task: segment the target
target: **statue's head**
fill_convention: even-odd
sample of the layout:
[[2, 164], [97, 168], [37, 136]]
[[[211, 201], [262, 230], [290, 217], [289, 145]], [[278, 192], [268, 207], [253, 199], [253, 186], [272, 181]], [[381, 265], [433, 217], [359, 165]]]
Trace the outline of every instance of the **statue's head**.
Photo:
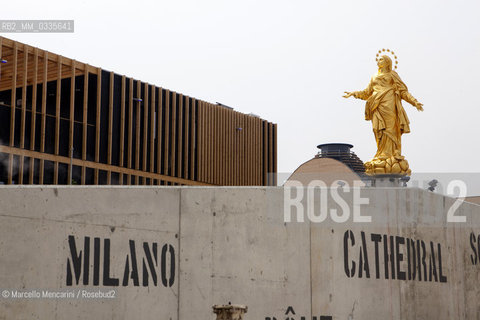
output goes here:
[[393, 70], [392, 69], [392, 61], [390, 57], [386, 55], [382, 55], [378, 60], [377, 64], [379, 68], [380, 69], [384, 68], [384, 70], [389, 71]]

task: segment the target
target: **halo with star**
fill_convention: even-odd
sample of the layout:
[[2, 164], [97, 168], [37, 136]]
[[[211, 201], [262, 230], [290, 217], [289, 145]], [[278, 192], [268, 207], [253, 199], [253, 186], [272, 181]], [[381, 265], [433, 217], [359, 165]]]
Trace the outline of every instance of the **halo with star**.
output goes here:
[[398, 62], [397, 57], [394, 52], [393, 50], [387, 49], [380, 49], [376, 55], [376, 61], [378, 61], [380, 55], [390, 55], [393, 61], [394, 59], [395, 61], [394, 69], [397, 69]]

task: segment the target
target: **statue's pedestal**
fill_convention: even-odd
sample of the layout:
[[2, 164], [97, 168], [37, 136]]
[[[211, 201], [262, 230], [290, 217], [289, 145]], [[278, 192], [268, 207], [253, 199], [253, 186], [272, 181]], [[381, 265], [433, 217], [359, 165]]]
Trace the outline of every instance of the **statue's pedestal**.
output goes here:
[[402, 175], [400, 176], [410, 175], [411, 173], [408, 162], [403, 155], [402, 157], [398, 151], [393, 155], [381, 155], [369, 161], [364, 164], [365, 168], [365, 174], [375, 176], [380, 175]]
[[371, 185], [372, 187], [383, 188], [394, 188], [405, 187], [406, 183], [409, 179], [409, 177], [404, 175], [392, 174], [382, 174], [378, 175], [375, 175], [370, 177], [371, 181]]

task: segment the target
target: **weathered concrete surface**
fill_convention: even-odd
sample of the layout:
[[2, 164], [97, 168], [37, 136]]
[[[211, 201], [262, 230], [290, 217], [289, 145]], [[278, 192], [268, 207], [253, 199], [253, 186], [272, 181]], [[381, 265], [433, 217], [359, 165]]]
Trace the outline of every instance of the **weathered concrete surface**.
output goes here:
[[[372, 216], [372, 223], [353, 223], [352, 218], [354, 196], [352, 192], [336, 191], [349, 209], [351, 217], [342, 223], [332, 221], [330, 209], [337, 209], [338, 216], [342, 215], [342, 205], [330, 189], [325, 189], [326, 199], [313, 201], [317, 211], [325, 201], [329, 215], [323, 223], [310, 223], [306, 214], [304, 222], [284, 222], [284, 196], [288, 188], [204, 188], [190, 187], [174, 188], [152, 187], [26, 187], [7, 186], [0, 188], [0, 291], [63, 290], [116, 290], [115, 299], [26, 299], [0, 298], [0, 319], [215, 319], [211, 307], [216, 304], [243, 304], [249, 306], [245, 319], [311, 319], [314, 315], [317, 320], [338, 319], [480, 319], [479, 297], [480, 259], [479, 239], [480, 229], [480, 206], [464, 202], [456, 211], [455, 216], [466, 216], [467, 223], [446, 223], [446, 216], [455, 200], [418, 189], [361, 189], [360, 196], [369, 199], [369, 204], [359, 206], [362, 216]], [[425, 273], [421, 263], [422, 281], [411, 273], [415, 264], [411, 245], [417, 247], [425, 244]], [[385, 276], [384, 239], [388, 240], [387, 253], [391, 252], [389, 237], [393, 237], [394, 280], [389, 255], [387, 261], [389, 277]], [[89, 262], [85, 263], [85, 251], [89, 251]], [[309, 203], [303, 201], [305, 212]]]
[[294, 305], [310, 313], [310, 265], [309, 228], [308, 224], [283, 224], [283, 195], [278, 188], [189, 188], [182, 190], [181, 212], [180, 265], [180, 319], [212, 319], [210, 306], [221, 303], [240, 303], [248, 306], [248, 313], [245, 319], [264, 319], [269, 316], [284, 315], [286, 306]]
[[[380, 189], [363, 189], [362, 196], [370, 199], [370, 205], [364, 206], [363, 214], [372, 215], [372, 223], [346, 224], [312, 224], [312, 298], [314, 314], [321, 312], [333, 315], [333, 319], [480, 319], [480, 309], [477, 301], [480, 297], [479, 264], [473, 264], [471, 260], [475, 253], [472, 249], [470, 236], [472, 232], [478, 237], [480, 222], [480, 207], [467, 204], [462, 205], [454, 215], [465, 215], [469, 223], [446, 223], [448, 209], [452, 206], [454, 199], [417, 189], [392, 188]], [[427, 282], [422, 270], [422, 281], [419, 281], [418, 271], [413, 280], [413, 248], [407, 249], [407, 239], [424, 241], [426, 248], [426, 266]], [[389, 274], [387, 280], [385, 274], [384, 245], [384, 234], [389, 242], [390, 235], [394, 237], [394, 270], [395, 279], [392, 279], [392, 271], [388, 263]], [[370, 275], [359, 275], [360, 261], [365, 259], [362, 231], [365, 237]], [[383, 236], [378, 243], [379, 271], [377, 280], [375, 244], [371, 234]], [[351, 230], [356, 242], [353, 246], [349, 236], [346, 242], [348, 257], [345, 257], [345, 234]], [[346, 259], [348, 268], [352, 269], [352, 261], [356, 264], [354, 276], [348, 277], [344, 268]], [[430, 259], [432, 255], [429, 243], [433, 243], [434, 264], [430, 275]], [[440, 273], [438, 245], [441, 249], [441, 274]], [[399, 271], [404, 273], [405, 280], [398, 280]], [[402, 255], [401, 260], [397, 253], [397, 236], [400, 240], [398, 252]], [[388, 255], [391, 253], [390, 243], [387, 242]], [[410, 261], [408, 261], [408, 250], [410, 250]], [[478, 240], [475, 248], [478, 254]], [[444, 282], [439, 278], [445, 276]]]
[[[128, 286], [103, 286], [104, 254], [104, 239], [110, 239], [110, 275], [122, 279], [126, 257], [129, 253], [129, 240], [134, 240], [140, 258], [143, 242], [156, 243], [161, 247], [165, 242], [178, 248], [179, 206], [180, 190], [176, 189], [118, 188], [63, 188], [5, 187], [0, 189], [0, 285], [1, 289], [48, 290], [90, 288], [103, 290], [116, 289], [116, 299], [0, 299], [0, 319], [160, 319], [176, 319], [178, 315], [177, 306], [178, 287], [152, 286], [145, 288], [141, 286], [133, 286], [131, 280]], [[83, 285], [80, 278], [80, 285], [66, 286], [67, 258], [71, 258], [68, 240], [69, 235], [75, 236], [78, 250], [84, 250], [84, 237], [91, 237], [90, 274], [88, 285]], [[100, 238], [100, 275], [99, 286], [93, 285], [93, 255], [94, 237]], [[141, 261], [138, 257], [138, 268], [141, 272]]]

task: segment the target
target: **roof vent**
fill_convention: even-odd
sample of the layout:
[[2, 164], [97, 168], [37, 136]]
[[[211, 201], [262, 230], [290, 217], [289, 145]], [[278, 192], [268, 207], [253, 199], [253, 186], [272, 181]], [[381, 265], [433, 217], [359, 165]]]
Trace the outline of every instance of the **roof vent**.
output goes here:
[[321, 144], [316, 147], [320, 149], [320, 151], [317, 155], [318, 158], [331, 158], [339, 161], [343, 163], [349, 167], [355, 172], [360, 175], [364, 174], [365, 171], [364, 164], [358, 157], [355, 153], [349, 150], [354, 146], [350, 144], [340, 143], [329, 143], [327, 144]]

